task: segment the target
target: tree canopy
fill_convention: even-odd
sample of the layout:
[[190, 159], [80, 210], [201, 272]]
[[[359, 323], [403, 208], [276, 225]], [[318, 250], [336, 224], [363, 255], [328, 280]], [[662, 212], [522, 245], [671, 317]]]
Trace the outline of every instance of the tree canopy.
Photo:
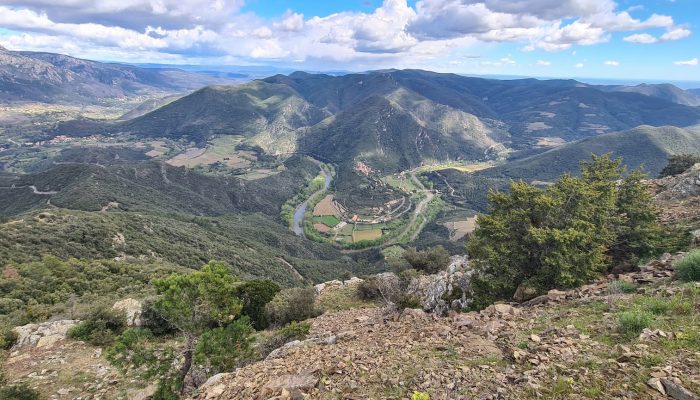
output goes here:
[[589, 281], [615, 264], [626, 262], [633, 263], [640, 257], [649, 256], [657, 250], [660, 230], [657, 220], [658, 213], [642, 180], [644, 176], [639, 170], [627, 175], [619, 160], [612, 160], [609, 155], [594, 156], [589, 161], [581, 162], [581, 176], [566, 174], [545, 190], [523, 182], [512, 182], [510, 192], [493, 192], [489, 193], [490, 213], [479, 217], [477, 229], [470, 239], [468, 248], [476, 273], [473, 283], [475, 294], [475, 307], [485, 306], [497, 298], [510, 298], [520, 285], [526, 285], [540, 292], [556, 287], [565, 288], [574, 287]]

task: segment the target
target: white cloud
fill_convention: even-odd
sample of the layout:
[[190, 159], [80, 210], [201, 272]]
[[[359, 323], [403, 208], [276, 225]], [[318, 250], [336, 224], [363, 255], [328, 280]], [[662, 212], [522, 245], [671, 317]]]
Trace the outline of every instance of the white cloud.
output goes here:
[[663, 41], [673, 41], [683, 39], [688, 37], [691, 35], [691, 31], [687, 29], [683, 28], [678, 28], [669, 31], [663, 34], [660, 39]]
[[677, 61], [673, 63], [676, 65], [683, 66], [695, 66], [699, 65], [700, 62], [699, 62], [698, 58], [693, 58], [693, 59], [681, 61]]
[[550, 66], [553, 64], [549, 61], [542, 60], [538, 60], [536, 63], [537, 65], [542, 66]]
[[634, 34], [626, 37], [622, 40], [633, 43], [650, 44], [662, 42], [673, 41], [680, 40], [688, 37], [691, 35], [691, 31], [687, 29], [683, 28], [673, 28], [673, 27], [658, 38], [648, 33]]
[[604, 62], [605, 65], [610, 66], [616, 67], [620, 66], [620, 62], [618, 61], [613, 60], [609, 60]]
[[657, 43], [658, 39], [655, 37], [651, 35], [646, 33], [641, 33], [643, 34], [634, 34], [623, 38], [624, 41], [632, 43], [649, 44]]
[[584, 64], [582, 63], [577, 63], [575, 66], [575, 68], [584, 68]]
[[[526, 51], [542, 50], [549, 52], [566, 50], [576, 46], [589, 46], [611, 41], [613, 32], [629, 32], [624, 41], [636, 43], [654, 43], [681, 39], [692, 34], [688, 29], [677, 25], [671, 16], [656, 15], [640, 20], [629, 14], [637, 9], [618, 10], [618, 1], [608, 0], [420, 0], [412, 7], [404, 0], [384, 0], [381, 6], [370, 12], [341, 12], [325, 16], [308, 16], [288, 10], [277, 18], [264, 19], [251, 12], [240, 11], [245, 0], [0, 0], [0, 26], [21, 34], [0, 36], [0, 42], [14, 48], [50, 51], [61, 50], [75, 55], [108, 54], [115, 60], [132, 59], [136, 53], [149, 58], [161, 53], [163, 59], [214, 58], [231, 62], [270, 59], [298, 62], [312, 62], [344, 68], [359, 66], [369, 67], [422, 65], [481, 43], [515, 42]], [[500, 60], [485, 62], [492, 66], [508, 66], [515, 62], [510, 56]], [[657, 37], [641, 31], [660, 27], [667, 32]]]
[[483, 66], [492, 66], [496, 67], [511, 66], [517, 64], [515, 60], [509, 55], [508, 57], [504, 57], [496, 61], [482, 61], [480, 64]]

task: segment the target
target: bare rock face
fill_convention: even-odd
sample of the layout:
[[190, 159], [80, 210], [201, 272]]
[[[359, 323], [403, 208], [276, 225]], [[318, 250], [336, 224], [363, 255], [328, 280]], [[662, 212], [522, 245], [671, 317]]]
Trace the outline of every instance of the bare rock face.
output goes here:
[[13, 352], [21, 349], [29, 348], [52, 347], [58, 342], [66, 339], [68, 330], [79, 322], [75, 320], [61, 320], [57, 321], [46, 322], [39, 324], [30, 324], [13, 328], [18, 337], [16, 343], [11, 349]]
[[435, 313], [442, 316], [447, 315], [449, 310], [460, 310], [468, 306], [471, 299], [471, 278], [472, 272], [468, 264], [467, 256], [454, 256], [451, 263], [446, 270], [432, 275], [425, 275], [414, 278], [407, 289], [407, 293], [415, 296], [421, 299], [421, 303], [423, 310]]
[[696, 164], [681, 175], [674, 176], [663, 178], [656, 181], [657, 186], [655, 199], [660, 200], [681, 200], [690, 197], [700, 196], [700, 164]]
[[116, 310], [124, 312], [126, 317], [127, 325], [131, 327], [138, 327], [143, 325], [143, 322], [141, 318], [142, 310], [142, 304], [140, 301], [130, 298], [118, 301], [114, 304], [112, 308]]

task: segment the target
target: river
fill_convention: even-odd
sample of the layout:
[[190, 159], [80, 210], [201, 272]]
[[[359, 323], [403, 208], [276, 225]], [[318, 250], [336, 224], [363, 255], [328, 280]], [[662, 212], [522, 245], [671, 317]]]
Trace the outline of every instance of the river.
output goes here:
[[321, 172], [324, 176], [324, 188], [312, 194], [302, 203], [297, 207], [294, 213], [293, 220], [292, 228], [294, 233], [301, 236], [304, 236], [303, 221], [304, 215], [308, 206], [308, 201], [319, 193], [329, 189], [332, 178], [331, 174], [325, 170], [326, 169], [321, 168]]

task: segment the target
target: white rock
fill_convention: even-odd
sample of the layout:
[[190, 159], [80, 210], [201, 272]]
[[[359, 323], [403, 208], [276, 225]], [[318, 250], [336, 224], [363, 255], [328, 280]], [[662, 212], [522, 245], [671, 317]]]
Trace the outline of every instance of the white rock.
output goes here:
[[142, 303], [136, 299], [129, 298], [122, 300], [118, 301], [114, 304], [112, 308], [116, 310], [124, 312], [127, 321], [127, 325], [131, 327], [135, 327], [142, 326], [143, 322], [141, 318], [142, 310]]

